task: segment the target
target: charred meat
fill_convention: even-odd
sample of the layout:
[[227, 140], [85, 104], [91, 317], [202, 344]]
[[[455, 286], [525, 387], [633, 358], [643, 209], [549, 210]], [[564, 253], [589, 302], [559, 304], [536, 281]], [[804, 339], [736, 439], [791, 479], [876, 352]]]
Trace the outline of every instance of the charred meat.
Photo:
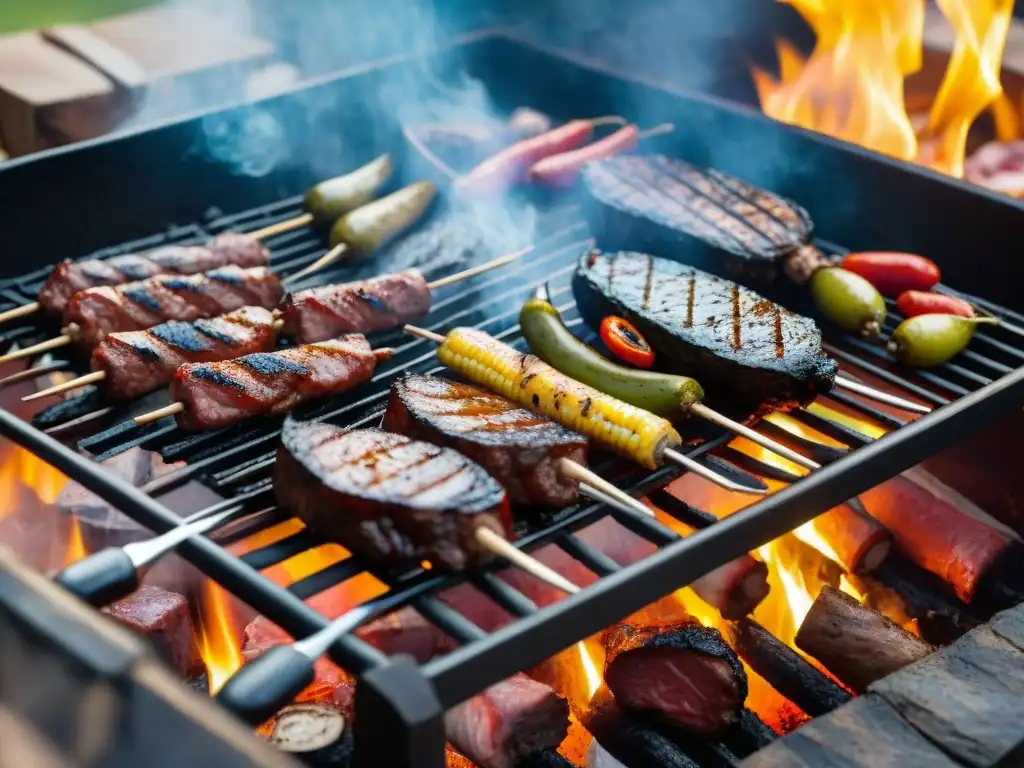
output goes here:
[[162, 276], [114, 287], [106, 286], [86, 289], [75, 294], [69, 302], [64, 314], [65, 324], [75, 324], [78, 329], [77, 341], [91, 348], [99, 344], [109, 333], [147, 329], [170, 320], [187, 321], [213, 317], [247, 306], [256, 306], [273, 309], [280, 300], [283, 292], [279, 278], [265, 267], [245, 269], [231, 266], [193, 275], [179, 276]]
[[272, 352], [255, 353], [226, 362], [186, 364], [177, 369], [171, 383], [171, 398], [186, 405], [186, 409], [177, 415], [179, 426], [194, 431], [223, 427], [254, 415], [268, 416], [287, 413], [310, 399], [339, 395], [366, 381], [372, 376], [378, 361], [390, 355], [390, 350], [373, 351], [362, 334], [352, 334], [338, 339]]
[[504, 398], [469, 384], [458, 383], [434, 376], [406, 375], [392, 386], [387, 410], [382, 425], [385, 430], [455, 449], [480, 464], [504, 487], [514, 503], [566, 506], [576, 499], [575, 483], [560, 478], [557, 461], [566, 457], [585, 466], [587, 458], [587, 441], [583, 436], [520, 407]]
[[147, 330], [111, 333], [92, 353], [92, 370], [105, 372], [104, 382], [108, 397], [120, 400], [131, 399], [155, 390], [169, 383], [178, 367], [187, 363], [213, 362], [271, 350], [275, 344], [274, 317], [270, 311], [261, 307], [245, 307], [213, 319], [188, 322], [173, 321], [155, 326]]
[[244, 268], [266, 266], [269, 261], [269, 252], [263, 244], [245, 234], [226, 233], [217, 236], [205, 246], [164, 246], [142, 254], [128, 254], [107, 259], [90, 259], [59, 264], [40, 290], [39, 301], [45, 310], [54, 314], [61, 314], [74, 293], [88, 288], [116, 285], [143, 280], [165, 274], [193, 274], [231, 265]]
[[157, 654], [162, 659], [183, 678], [200, 670], [202, 666], [187, 600], [184, 595], [148, 585], [144, 585], [129, 596], [102, 609], [103, 613], [130, 629], [149, 642]]
[[430, 291], [424, 278], [417, 269], [349, 283], [328, 285], [305, 290], [286, 296], [283, 305], [284, 333], [295, 337], [299, 343], [309, 343], [335, 337], [343, 333], [367, 333], [394, 328], [426, 315], [431, 307]]
[[488, 559], [488, 551], [478, 543], [475, 532], [482, 525], [506, 537], [510, 524], [508, 500], [502, 487], [474, 462], [455, 451], [375, 429], [351, 430], [321, 423], [302, 423], [290, 418], [285, 423], [274, 472], [274, 489], [281, 504], [293, 510], [312, 530], [377, 563], [395, 564], [426, 559], [436, 565], [459, 570]]
[[820, 332], [812, 320], [796, 314], [739, 285], [688, 266], [637, 252], [604, 253], [592, 250], [582, 256], [572, 283], [581, 314], [595, 329], [607, 315], [623, 316], [634, 323], [657, 352], [657, 365], [666, 371], [696, 377], [708, 392], [708, 399], [739, 407], [743, 413], [793, 409], [832, 389], [838, 364], [822, 352]]
[[598, 243], [605, 249], [635, 248], [664, 257], [678, 258], [716, 274], [747, 281], [769, 282], [778, 276], [784, 260], [808, 244], [814, 227], [806, 211], [795, 203], [721, 171], [701, 169], [679, 160], [655, 154], [618, 156], [587, 165], [582, 175], [588, 196], [585, 212]]

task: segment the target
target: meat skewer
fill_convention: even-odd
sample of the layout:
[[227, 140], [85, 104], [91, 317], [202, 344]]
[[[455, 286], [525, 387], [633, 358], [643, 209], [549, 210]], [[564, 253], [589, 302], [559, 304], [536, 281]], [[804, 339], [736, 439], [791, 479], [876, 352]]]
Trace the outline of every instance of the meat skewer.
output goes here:
[[336, 339], [267, 353], [257, 352], [232, 360], [210, 363], [187, 363], [177, 368], [171, 381], [170, 391], [173, 402], [167, 406], [134, 419], [135, 425], [142, 425], [174, 414], [180, 428], [190, 431], [221, 428], [255, 415], [269, 416], [287, 413], [310, 400], [339, 395], [369, 380], [378, 364], [391, 356], [392, 350], [388, 348], [373, 350], [364, 335], [350, 334]]
[[658, 357], [667, 372], [698, 376], [745, 410], [757, 413], [793, 409], [838, 386], [912, 412], [929, 413], [928, 407], [859, 384], [854, 388], [837, 375], [838, 364], [822, 352], [820, 331], [812, 319], [803, 317], [738, 284], [686, 265], [638, 252], [603, 253], [592, 249], [581, 257], [572, 285], [581, 315], [594, 328], [608, 315], [624, 317], [636, 326], [651, 345], [662, 352]]
[[586, 436], [602, 447], [624, 456], [649, 469], [655, 469], [667, 462], [676, 464], [728, 490], [762, 495], [763, 490], [739, 484], [711, 470], [676, 450], [682, 443], [681, 437], [667, 420], [626, 403], [573, 380], [532, 355], [522, 353], [481, 331], [470, 328], [454, 329], [444, 336], [407, 324], [405, 332], [433, 341], [439, 345], [438, 356], [443, 364], [470, 379], [526, 407]]

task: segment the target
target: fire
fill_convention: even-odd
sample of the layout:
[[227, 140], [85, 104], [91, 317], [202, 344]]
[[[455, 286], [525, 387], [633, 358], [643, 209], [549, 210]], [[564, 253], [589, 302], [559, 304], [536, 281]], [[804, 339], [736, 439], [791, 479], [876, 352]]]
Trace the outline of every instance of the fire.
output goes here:
[[199, 650], [206, 667], [211, 695], [215, 694], [227, 680], [242, 666], [243, 660], [240, 648], [241, 633], [234, 625], [225, 591], [211, 580], [207, 580], [199, 601]]
[[602, 676], [589, 650], [585, 641], [580, 641], [577, 645], [584, 674], [587, 687], [587, 698], [589, 702], [601, 686], [602, 682]]
[[[942, 85], [918, 133], [906, 106], [903, 87], [907, 77], [922, 68], [925, 0], [779, 0], [793, 6], [814, 30], [818, 39], [810, 57], [805, 61], [789, 43], [776, 42], [780, 75], [778, 79], [757, 68], [752, 72], [763, 111], [773, 118], [836, 137], [903, 160], [918, 162], [962, 178], [968, 132], [976, 117], [995, 104], [997, 115], [1006, 111], [1000, 79], [1000, 67], [1014, 1], [1010, 0], [937, 0], [957, 35]], [[1003, 115], [1001, 125], [1017, 124]]]
[[49, 504], [55, 502], [69, 479], [58, 470], [23, 447], [16, 445], [9, 445], [9, 451], [0, 465], [0, 518], [17, 509], [19, 502], [19, 489], [26, 488], [31, 489], [42, 503]]
[[62, 567], [66, 567], [84, 558], [88, 553], [83, 538], [80, 521], [77, 516], [71, 514], [70, 521], [67, 546], [63, 560]]

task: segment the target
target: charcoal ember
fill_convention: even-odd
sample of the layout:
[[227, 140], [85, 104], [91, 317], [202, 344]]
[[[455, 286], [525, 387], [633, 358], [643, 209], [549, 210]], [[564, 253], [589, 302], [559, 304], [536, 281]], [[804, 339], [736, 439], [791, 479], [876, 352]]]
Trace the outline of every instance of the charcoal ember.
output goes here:
[[161, 658], [183, 678], [199, 673], [202, 666], [187, 600], [183, 595], [144, 584], [140, 589], [125, 598], [102, 609], [104, 613], [147, 640]]
[[31, 420], [32, 425], [41, 430], [46, 430], [102, 408], [104, 404], [100, 387], [93, 385], [88, 385], [79, 389], [71, 391], [59, 402], [45, 408], [34, 415]]
[[[621, 764], [630, 768], [699, 768], [699, 764], [682, 748], [649, 723], [620, 709], [611, 693], [604, 687], [596, 692], [580, 720], [594, 738], [608, 754]], [[608, 763], [598, 764], [604, 768]]]

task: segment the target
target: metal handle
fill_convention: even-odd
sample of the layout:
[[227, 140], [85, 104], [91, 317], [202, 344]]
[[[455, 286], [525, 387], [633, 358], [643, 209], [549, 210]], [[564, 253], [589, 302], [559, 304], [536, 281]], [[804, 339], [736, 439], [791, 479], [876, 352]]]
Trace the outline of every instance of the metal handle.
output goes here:
[[154, 538], [125, 545], [123, 549], [137, 568], [148, 566], [172, 550], [193, 535], [204, 533], [227, 521], [233, 516], [244, 510], [244, 505], [237, 504], [227, 510], [197, 519], [190, 518], [184, 523]]
[[241, 719], [253, 726], [261, 724], [285, 706], [314, 679], [314, 660], [291, 645], [273, 647], [240, 670], [230, 678], [216, 695], [217, 700]]
[[108, 548], [87, 557], [65, 568], [54, 577], [55, 581], [76, 596], [95, 607], [100, 607], [116, 601], [135, 591], [139, 585], [139, 574], [131, 558], [122, 548]]

